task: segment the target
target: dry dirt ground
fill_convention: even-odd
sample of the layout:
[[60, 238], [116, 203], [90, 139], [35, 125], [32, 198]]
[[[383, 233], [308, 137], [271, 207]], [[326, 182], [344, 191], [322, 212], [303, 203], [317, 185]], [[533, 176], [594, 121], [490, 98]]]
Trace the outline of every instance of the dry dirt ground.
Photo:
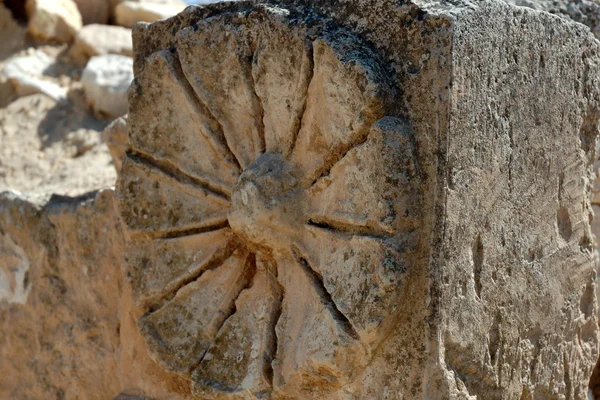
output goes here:
[[[68, 100], [58, 102], [40, 93], [18, 98], [10, 82], [0, 73], [0, 191], [14, 190], [34, 195], [50, 193], [73, 196], [115, 184], [116, 175], [108, 149], [101, 141], [100, 133], [110, 121], [94, 116], [86, 107], [80, 82], [81, 70], [71, 64], [66, 54], [66, 46], [44, 45], [37, 48], [56, 59], [56, 63], [44, 72], [44, 79], [57, 83], [69, 90]], [[25, 28], [16, 24], [8, 11], [0, 4], [0, 72], [7, 63], [16, 57], [30, 54], [35, 46], [26, 36]]]

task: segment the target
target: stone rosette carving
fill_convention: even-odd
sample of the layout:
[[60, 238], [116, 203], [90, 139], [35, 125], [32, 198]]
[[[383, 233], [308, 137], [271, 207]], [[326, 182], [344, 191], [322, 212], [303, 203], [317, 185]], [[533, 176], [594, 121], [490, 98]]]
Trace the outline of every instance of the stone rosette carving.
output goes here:
[[127, 260], [134, 298], [147, 312], [138, 323], [152, 358], [165, 369], [190, 378], [195, 394], [206, 397], [233, 394], [269, 397], [273, 392], [282, 396], [309, 398], [345, 391], [362, 372], [401, 310], [398, 297], [419, 222], [418, 181], [411, 132], [406, 121], [394, 115], [395, 92], [384, 64], [366, 42], [322, 16], [264, 6], [244, 6], [225, 10], [177, 32], [174, 46], [151, 54], [130, 88], [129, 148], [118, 184], [121, 212], [132, 237]]

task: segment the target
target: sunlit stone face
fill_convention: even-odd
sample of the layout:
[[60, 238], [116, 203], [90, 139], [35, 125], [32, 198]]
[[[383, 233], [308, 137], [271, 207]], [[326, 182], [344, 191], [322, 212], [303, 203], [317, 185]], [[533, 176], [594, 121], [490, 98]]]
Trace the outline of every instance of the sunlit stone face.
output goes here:
[[288, 161], [279, 153], [268, 153], [261, 156], [246, 169], [240, 177], [233, 191], [230, 209], [228, 215], [229, 224], [237, 235], [246, 241], [248, 246], [271, 251], [279, 252], [289, 248], [294, 238], [298, 237], [305, 221], [306, 195], [300, 187], [297, 173]]

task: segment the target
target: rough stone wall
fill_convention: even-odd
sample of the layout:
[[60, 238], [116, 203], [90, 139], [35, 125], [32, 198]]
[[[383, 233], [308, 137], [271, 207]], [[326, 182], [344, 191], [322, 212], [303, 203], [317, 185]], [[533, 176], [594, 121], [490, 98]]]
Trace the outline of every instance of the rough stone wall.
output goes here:
[[122, 282], [121, 267], [123, 261], [122, 238], [111, 191], [102, 191], [80, 198], [54, 197], [50, 199], [28, 199], [12, 192], [5, 192], [0, 195], [0, 274], [11, 284], [0, 291], [0, 394], [1, 399], [102, 399], [111, 398], [120, 392], [118, 351], [120, 343], [119, 305], [121, 301]]
[[441, 285], [440, 343], [446, 370], [456, 381], [456, 393], [495, 398], [586, 398], [585, 382], [598, 351], [595, 288], [592, 257], [594, 239], [589, 228], [593, 214], [588, 194], [592, 181], [592, 167], [599, 114], [597, 109], [598, 45], [585, 28], [552, 16], [490, 3], [465, 14], [456, 24], [453, 57], [452, 114], [447, 159], [448, 172], [444, 247], [440, 255], [445, 262], [436, 279]]
[[537, 10], [544, 11], [564, 17], [588, 26], [592, 32], [596, 37], [600, 37], [600, 3], [595, 0], [508, 0], [508, 2], [519, 6], [531, 8]]

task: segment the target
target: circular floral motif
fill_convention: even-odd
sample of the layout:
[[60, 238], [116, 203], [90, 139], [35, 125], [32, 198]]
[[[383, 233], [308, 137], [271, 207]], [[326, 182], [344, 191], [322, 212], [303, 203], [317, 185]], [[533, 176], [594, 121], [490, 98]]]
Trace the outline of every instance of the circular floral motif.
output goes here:
[[410, 131], [405, 121], [388, 115], [394, 94], [381, 64], [363, 41], [321, 17], [262, 6], [234, 10], [224, 11], [178, 32], [175, 47], [151, 54], [130, 89], [130, 146], [117, 187], [123, 216], [133, 239], [128, 254], [129, 273], [136, 303], [148, 311], [138, 323], [152, 358], [164, 368], [190, 378], [196, 395], [249, 394], [260, 398], [275, 393], [313, 398], [345, 388], [356, 378], [379, 342], [384, 339], [401, 307], [396, 300], [405, 266], [404, 255], [412, 250], [412, 235], [418, 227], [418, 194]]

